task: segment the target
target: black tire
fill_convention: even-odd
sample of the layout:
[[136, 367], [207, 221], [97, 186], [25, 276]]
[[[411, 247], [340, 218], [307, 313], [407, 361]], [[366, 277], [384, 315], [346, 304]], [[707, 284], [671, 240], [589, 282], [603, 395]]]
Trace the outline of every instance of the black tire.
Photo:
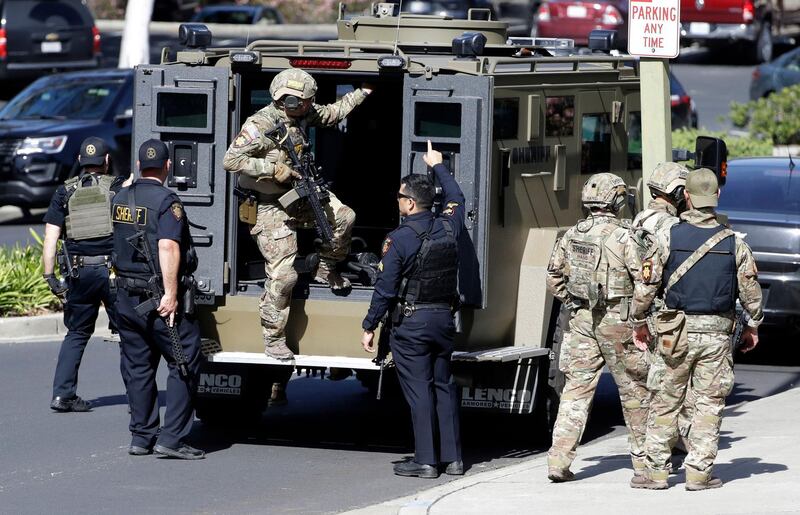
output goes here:
[[771, 22], [765, 19], [762, 23], [756, 38], [752, 45], [752, 52], [751, 50], [752, 59], [756, 64], [765, 63], [771, 61], [774, 53], [774, 43], [772, 37], [772, 31]]

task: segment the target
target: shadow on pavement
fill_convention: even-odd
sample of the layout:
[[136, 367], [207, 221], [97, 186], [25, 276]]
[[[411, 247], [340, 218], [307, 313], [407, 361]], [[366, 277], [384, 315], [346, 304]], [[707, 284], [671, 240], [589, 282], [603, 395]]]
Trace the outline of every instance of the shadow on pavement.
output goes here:
[[714, 463], [714, 475], [718, 477], [724, 482], [731, 482], [740, 479], [746, 479], [754, 476], [779, 472], [787, 471], [788, 467], [783, 464], [761, 462], [761, 458], [755, 457], [734, 458], [730, 463]]

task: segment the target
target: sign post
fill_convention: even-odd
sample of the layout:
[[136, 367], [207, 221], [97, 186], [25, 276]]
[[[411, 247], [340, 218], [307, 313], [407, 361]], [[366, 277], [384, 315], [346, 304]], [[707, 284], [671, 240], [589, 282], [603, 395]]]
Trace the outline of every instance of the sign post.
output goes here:
[[672, 160], [670, 93], [668, 71], [668, 60], [678, 56], [680, 48], [680, 0], [629, 0], [628, 23], [628, 53], [641, 57], [640, 64], [643, 164], [642, 174], [643, 178], [642, 193], [644, 206], [650, 197], [646, 183], [655, 166], [660, 163]]

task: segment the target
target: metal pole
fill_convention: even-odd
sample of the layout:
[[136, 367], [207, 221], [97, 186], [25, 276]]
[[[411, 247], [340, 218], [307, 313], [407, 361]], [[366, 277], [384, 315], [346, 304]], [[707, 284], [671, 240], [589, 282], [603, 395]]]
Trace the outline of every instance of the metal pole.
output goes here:
[[642, 178], [643, 182], [642, 195], [642, 205], [646, 206], [650, 196], [646, 183], [655, 166], [660, 163], [672, 160], [671, 117], [670, 96], [668, 70], [669, 63], [668, 59], [646, 58], [640, 58], [641, 104], [643, 142], [642, 143], [643, 161]]

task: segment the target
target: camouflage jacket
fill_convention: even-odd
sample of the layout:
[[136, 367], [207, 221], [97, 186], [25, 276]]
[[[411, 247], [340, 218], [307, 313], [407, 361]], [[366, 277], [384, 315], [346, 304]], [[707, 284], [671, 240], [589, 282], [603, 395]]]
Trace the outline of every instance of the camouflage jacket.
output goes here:
[[[663, 295], [662, 282], [663, 272], [670, 254], [670, 230], [656, 233], [656, 243], [652, 257], [644, 261], [641, 266], [649, 268], [649, 272], [636, 287], [631, 311], [635, 319], [643, 323], [647, 312], [657, 295]], [[763, 321], [762, 298], [761, 288], [757, 280], [757, 270], [752, 251], [738, 234], [735, 238], [735, 256], [737, 271], [738, 293], [739, 301], [750, 317], [749, 326], [756, 327]], [[717, 315], [687, 315], [688, 329], [701, 331], [728, 330], [736, 314], [731, 312]], [[699, 227], [713, 228], [719, 225], [714, 212], [691, 209], [681, 214], [681, 220]]]
[[[652, 199], [646, 209], [638, 213], [631, 224], [631, 235], [628, 244], [634, 246], [634, 250], [639, 256], [640, 260], [646, 263], [642, 274], [641, 262], [636, 268], [639, 272], [634, 289], [642, 289], [644, 285], [649, 279], [652, 271], [650, 258], [652, 258], [657, 248], [658, 234], [662, 232], [666, 232], [666, 237], [669, 238], [669, 229], [680, 221], [677, 215], [677, 208], [665, 199], [658, 197]], [[656, 309], [660, 309], [664, 305], [656, 300]], [[640, 295], [646, 295], [643, 291]]]
[[549, 262], [546, 281], [548, 290], [563, 303], [568, 304], [574, 300], [587, 301], [591, 307], [599, 306], [604, 301], [618, 301], [632, 296], [634, 281], [638, 278], [640, 260], [633, 245], [627, 244], [630, 236], [628, 222], [618, 219], [611, 213], [595, 213], [594, 215], [570, 228], [555, 245]]
[[300, 119], [291, 118], [281, 109], [271, 104], [255, 113], [246, 120], [237, 136], [225, 154], [223, 162], [224, 169], [230, 172], [241, 172], [239, 179], [240, 186], [267, 194], [279, 194], [288, 190], [290, 186], [276, 183], [272, 180], [276, 163], [280, 161], [290, 165], [286, 156], [265, 134], [273, 130], [278, 122], [283, 121], [289, 130], [291, 140], [298, 149], [305, 141], [307, 128], [312, 126], [329, 127], [335, 126], [346, 118], [352, 110], [366, 99], [368, 93], [360, 88], [348, 93], [335, 103], [324, 105], [314, 104], [306, 115]]

